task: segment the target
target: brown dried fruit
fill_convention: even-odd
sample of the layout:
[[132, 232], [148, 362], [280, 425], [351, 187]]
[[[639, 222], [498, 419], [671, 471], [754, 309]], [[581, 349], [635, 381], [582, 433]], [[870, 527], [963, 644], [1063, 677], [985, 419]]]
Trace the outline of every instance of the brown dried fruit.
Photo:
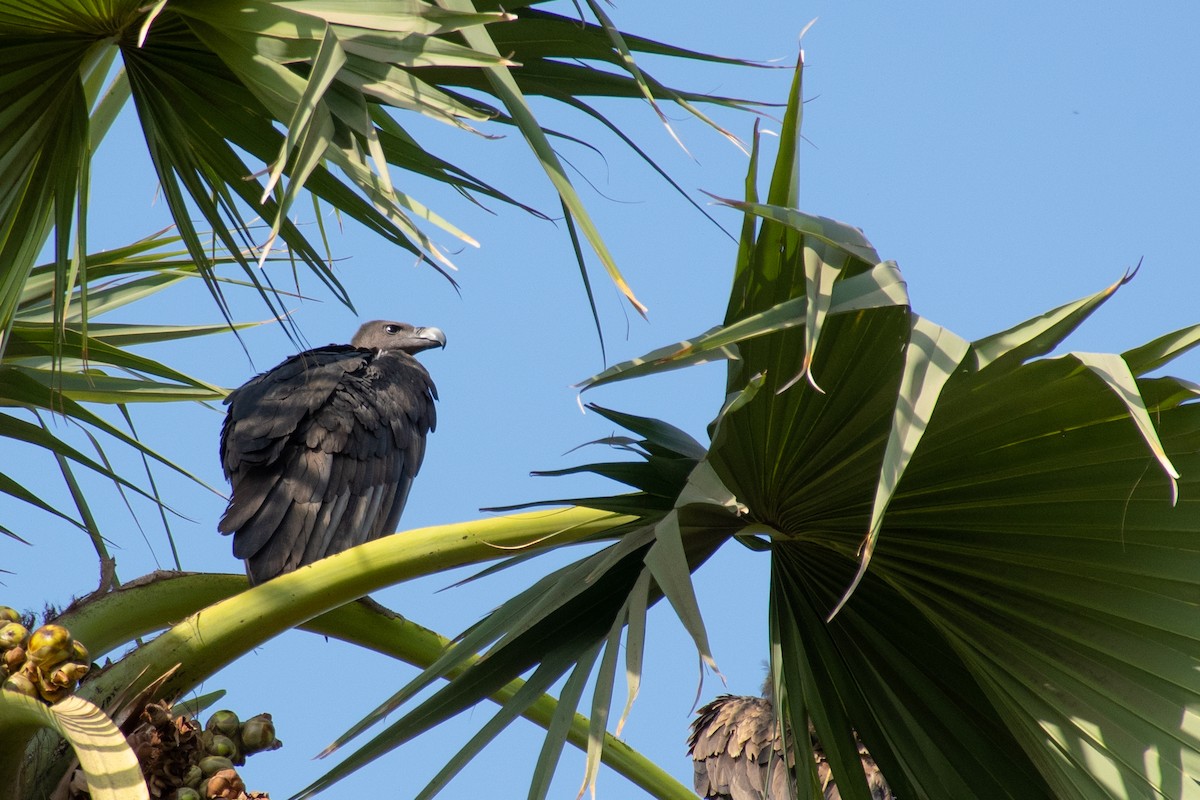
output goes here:
[[[164, 702], [148, 704], [141, 714], [141, 722], [127, 738], [130, 746], [139, 760], [151, 797], [158, 798], [169, 798], [180, 788], [189, 783], [189, 772], [203, 753], [199, 736], [199, 726], [187, 716], [171, 717], [171, 707]], [[198, 786], [202, 776], [197, 775], [193, 778]]]
[[245, 792], [245, 783], [233, 768], [227, 768], [217, 772], [210, 777], [206, 785], [204, 796], [208, 798], [221, 798], [225, 800], [235, 800], [243, 796]]

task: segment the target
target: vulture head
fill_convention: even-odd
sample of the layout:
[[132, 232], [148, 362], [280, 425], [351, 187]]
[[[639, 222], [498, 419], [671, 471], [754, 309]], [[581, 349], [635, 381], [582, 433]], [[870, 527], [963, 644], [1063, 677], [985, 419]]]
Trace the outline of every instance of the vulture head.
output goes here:
[[407, 323], [382, 320], [373, 320], [362, 325], [351, 340], [351, 345], [358, 348], [378, 350], [399, 350], [411, 355], [430, 348], [446, 346], [446, 338], [444, 333], [436, 327], [417, 327]]

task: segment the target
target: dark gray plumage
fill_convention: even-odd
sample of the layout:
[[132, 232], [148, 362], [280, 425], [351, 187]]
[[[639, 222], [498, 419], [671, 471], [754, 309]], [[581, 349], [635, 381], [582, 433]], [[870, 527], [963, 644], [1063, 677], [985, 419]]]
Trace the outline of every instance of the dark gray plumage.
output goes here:
[[221, 435], [220, 452], [223, 469], [233, 488], [230, 503], [217, 529], [234, 535], [233, 555], [244, 560], [253, 584], [394, 531], [423, 458], [427, 433], [435, 428], [437, 391], [426, 369], [412, 355], [423, 350], [446, 345], [441, 330], [388, 321], [372, 321], [361, 326], [349, 345], [330, 345], [302, 352], [248, 381], [225, 399], [228, 409]]
[[[796, 795], [789, 782], [788, 771], [795, 763], [789, 752], [786, 767], [783, 759], [784, 747], [780, 729], [771, 700], [761, 697], [722, 695], [700, 709], [692, 724], [687, 750], [694, 763], [694, 789], [701, 797], [722, 800], [795, 800]], [[860, 741], [858, 748], [873, 800], [895, 800], [877, 765]], [[813, 738], [813, 751], [824, 800], [841, 800], [841, 795], [833, 779], [823, 750]]]

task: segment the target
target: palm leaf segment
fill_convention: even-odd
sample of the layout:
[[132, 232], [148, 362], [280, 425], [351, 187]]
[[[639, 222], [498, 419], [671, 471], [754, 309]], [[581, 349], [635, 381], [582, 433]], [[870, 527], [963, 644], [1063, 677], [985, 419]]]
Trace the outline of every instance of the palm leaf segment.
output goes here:
[[[112, 470], [102, 442], [115, 440], [191, 478], [190, 474], [139, 440], [128, 412], [129, 403], [220, 400], [225, 391], [131, 350], [132, 346], [164, 342], [228, 331], [228, 325], [163, 325], [87, 322], [84, 307], [94, 319], [200, 274], [175, 236], [161, 233], [121, 248], [88, 255], [81, 260], [91, 280], [90, 291], [76, 285], [63, 305], [58, 302], [60, 286], [55, 263], [36, 265], [20, 290], [0, 362], [0, 404], [8, 409], [0, 415], [0, 436], [44, 449], [54, 456], [76, 503], [76, 514], [53, 507], [0, 468], [0, 492], [57, 515], [89, 533], [101, 556], [105, 555], [103, 541], [72, 472], [72, 464], [87, 468], [113, 481], [119, 490], [139, 493], [159, 503], [151, 477], [146, 491]], [[45, 415], [57, 414], [82, 430], [96, 453], [87, 455], [50, 430]], [[117, 405], [126, 425], [115, 424], [89, 406], [96, 403]], [[0, 532], [19, 538], [1, 522]], [[218, 263], [230, 260], [225, 257], [214, 257]]]
[[[507, 682], [534, 667], [522, 691], [501, 709], [418, 796], [435, 794], [479, 750], [561, 677], [568, 678], [535, 769], [530, 797], [544, 797], [588, 678], [595, 668], [606, 677], [592, 699], [588, 755], [589, 777], [598, 769], [601, 743], [609, 713], [622, 633], [628, 627], [624, 658], [626, 672], [631, 678], [631, 702], [640, 672], [646, 609], [664, 595], [659, 586], [670, 581], [655, 577], [651, 565], [661, 537], [682, 548], [683, 560], [698, 567], [730, 533], [720, 529], [723, 519], [701, 504], [680, 505], [680, 488], [699, 468], [705, 449], [687, 434], [662, 422], [591, 406], [595, 411], [630, 429], [636, 437], [613, 437], [599, 442], [639, 456], [640, 460], [594, 463], [571, 471], [589, 471], [619, 480], [636, 490], [627, 495], [561, 501], [634, 516], [637, 521], [604, 531], [601, 538], [618, 540], [574, 563], [547, 575], [459, 637], [451, 648], [417, 678], [335, 742], [328, 753], [362, 733], [434, 681], [462, 668], [480, 651], [487, 652], [452, 681], [378, 734], [302, 793], [314, 793], [465, 708], [471, 707]], [[688, 580], [686, 567], [676, 579]]]
[[[796, 81], [767, 201], [728, 202], [747, 213], [726, 324], [593, 377], [585, 387], [731, 355], [729, 395], [706, 455], [688, 447], [687, 479], [676, 469], [672, 503], [662, 493], [616, 544], [539, 582], [461, 637], [460, 651], [493, 646], [476, 668], [479, 683], [534, 666], [542, 687], [573, 669], [563, 696], [577, 702], [584, 672], [600, 663], [592, 719], [607, 719], [621, 626], [627, 626], [631, 696], [637, 689], [645, 607], [666, 595], [710, 659], [688, 574], [726, 540], [769, 537], [772, 554], [770, 631], [776, 694], [790, 731], [816, 729], [844, 798], [868, 799], [853, 732], [859, 732], [899, 796], [1063, 798], [1188, 797], [1196, 792], [1198, 738], [1192, 715], [1200, 689], [1194, 662], [1200, 638], [1192, 609], [1200, 563], [1194, 502], [1200, 491], [1200, 418], [1192, 383], [1149, 374], [1200, 341], [1200, 326], [1178, 331], [1122, 354], [1049, 354], [1125, 281], [972, 344], [911, 312], [895, 265], [880, 260], [858, 230], [794, 210], [800, 90]], [[370, 758], [408, 737], [397, 733], [435, 705], [443, 716], [470, 705], [481, 691], [460, 677], [358, 753]], [[814, 764], [799, 759], [795, 775], [799, 797], [820, 797]], [[584, 502], [629, 510], [631, 497]], [[398, 703], [435, 675], [439, 665], [393, 700]], [[532, 796], [541, 796], [545, 781], [540, 762]], [[593, 465], [585, 469], [615, 476], [616, 467]]]

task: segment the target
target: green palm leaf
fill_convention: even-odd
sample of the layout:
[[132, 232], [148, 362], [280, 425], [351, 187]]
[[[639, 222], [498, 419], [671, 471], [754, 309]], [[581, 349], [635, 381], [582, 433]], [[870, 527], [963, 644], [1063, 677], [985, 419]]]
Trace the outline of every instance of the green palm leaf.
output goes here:
[[[751, 516], [776, 532], [772, 571], [772, 626], [782, 707], [796, 732], [813, 722], [845, 796], [864, 797], [851, 727], [861, 735], [900, 796], [1113, 798], [1181, 795], [1195, 772], [1196, 740], [1184, 721], [1199, 688], [1187, 653], [1195, 650], [1194, 633], [1169, 586], [1184, 579], [1173, 567], [1191, 563], [1193, 550], [1179, 536], [1195, 527], [1194, 515], [1172, 505], [1175, 466], [1185, 499], [1189, 486], [1187, 460], [1200, 433], [1186, 383], [1161, 378], [1157, 383], [1134, 378], [1144, 367], [1111, 354], [1043, 358], [1120, 284], [970, 346], [899, 306], [827, 316], [815, 350], [809, 336], [790, 330], [738, 343], [741, 359], [731, 366], [731, 383], [766, 372], [768, 389], [724, 422], [729, 432], [708, 457]], [[805, 253], [812, 238], [826, 239], [800, 215], [764, 214], [753, 248], [744, 248], [739, 298], [726, 325], [820, 286]], [[1172, 357], [1191, 345], [1192, 329], [1168, 337], [1135, 353], [1168, 346]], [[797, 759], [798, 787], [816, 778], [807, 760]], [[808, 369], [823, 390], [790, 378]], [[1158, 366], [1169, 358], [1167, 349], [1147, 362]], [[1156, 766], [1146, 767], [1145, 752], [1155, 752]]]
[[[770, 537], [772, 663], [779, 707], [797, 750], [807, 750], [810, 723], [825, 750], [843, 797], [868, 800], [854, 736], [860, 735], [899, 796], [1086, 798], [1190, 797], [1200, 773], [1200, 742], [1191, 720], [1200, 692], [1193, 656], [1200, 644], [1193, 611], [1200, 552], [1192, 495], [1200, 491], [1200, 390], [1188, 381], [1147, 375], [1200, 342], [1200, 327], [1190, 327], [1121, 354], [1048, 355], [1125, 281], [971, 344], [911, 311], [896, 265], [883, 263], [859, 230], [794, 211], [800, 95], [796, 80], [766, 204], [748, 186], [743, 230], [729, 309], [722, 327], [595, 375], [584, 386], [647, 375], [714, 358], [729, 358], [730, 399], [715, 425], [707, 454], [688, 447], [688, 477], [647, 476], [635, 462], [578, 467], [635, 485], [641, 493], [580, 501], [599, 508], [643, 506], [644, 525], [621, 533], [617, 543], [545, 578], [475, 626], [426, 675], [376, 712], [385, 713], [453, 663], [490, 646], [484, 660], [380, 734], [345, 763], [362, 764], [469, 704], [508, 670], [545, 669], [562, 676], [599, 669], [592, 719], [607, 714], [622, 626], [643, 637], [640, 609], [666, 596], [707, 658], [707, 639], [689, 573], [730, 538]], [[814, 763], [798, 757], [794, 775], [799, 797], [821, 797]], [[535, 777], [534, 796], [548, 783], [545, 760]], [[640, 652], [632, 656], [631, 687], [641, 674]], [[627, 448], [638, 440], [614, 438], [609, 442]]]
[[16, 798], [19, 785], [14, 779], [20, 770], [22, 749], [11, 746], [27, 732], [42, 727], [53, 729], [69, 743], [83, 770], [89, 794], [97, 800], [148, 800], [149, 795], [137, 758], [113, 721], [94, 705], [78, 697], [68, 697], [51, 706], [12, 691], [0, 690], [0, 728], [6, 744], [1, 759], [6, 782], [3, 796]]
[[[627, 625], [630, 632], [625, 641], [627, 679], [634, 691], [640, 675], [646, 608], [667, 595], [689, 620], [699, 623], [698, 615], [688, 613], [687, 587], [668, 581], [665, 576], [678, 574], [672, 556], [684, 559], [683, 578], [707, 558], [731, 535], [728, 512], [721, 506], [701, 506], [698, 497], [676, 510], [669, 505], [682, 491], [703, 450], [688, 434], [660, 421], [596, 408], [599, 413], [628, 426], [642, 438], [611, 441], [617, 448], [638, 454], [640, 460], [597, 464], [582, 468], [616, 478], [634, 487], [655, 487], [626, 495], [619, 505], [588, 497], [576, 503], [603, 509], [618, 508], [636, 515], [635, 520], [602, 532], [616, 542], [542, 578], [465, 632], [419, 676], [330, 745], [329, 753], [357, 737], [439, 678], [448, 677], [470, 661], [474, 663], [428, 699], [416, 705], [305, 790], [305, 795], [319, 791], [446, 719], [474, 705], [498, 687], [536, 665], [538, 680], [549, 685], [569, 672], [571, 690], [560, 697], [560, 707], [573, 711], [582, 698], [577, 686], [599, 661], [603, 677], [592, 697], [589, 763], [601, 758], [600, 733], [610, 711], [613, 679], [621, 632]], [[561, 747], [561, 723], [550, 731], [534, 775], [529, 796], [544, 797]], [[437, 788], [463, 765], [465, 757], [522, 712], [522, 699], [514, 699], [429, 789]], [[649, 558], [650, 551], [668, 549], [657, 540], [679, 543], [689, 533], [687, 549]], [[658, 491], [673, 483], [666, 507]], [[652, 576], [671, 588], [669, 593], [655, 587]], [[595, 780], [592, 766], [587, 780]]]

